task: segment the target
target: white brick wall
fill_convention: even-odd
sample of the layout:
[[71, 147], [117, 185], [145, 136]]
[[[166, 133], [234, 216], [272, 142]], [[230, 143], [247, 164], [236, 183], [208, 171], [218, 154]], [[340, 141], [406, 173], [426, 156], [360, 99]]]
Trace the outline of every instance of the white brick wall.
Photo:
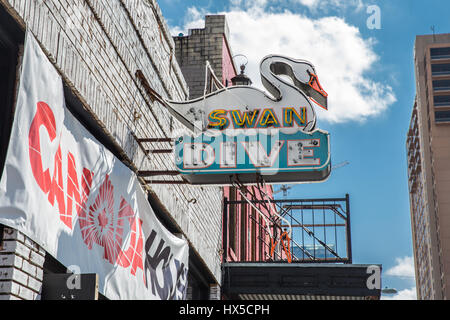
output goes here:
[[2, 234], [0, 234], [1, 243], [0, 250], [0, 300], [39, 300], [42, 287], [43, 273], [43, 267], [45, 259], [45, 251], [22, 233], [9, 227], [5, 227]]
[[[183, 100], [188, 94], [188, 89], [175, 58], [170, 58], [174, 45], [156, 0], [0, 0], [21, 25], [30, 29], [41, 44], [45, 52], [84, 106], [129, 159], [135, 170], [174, 170], [172, 155], [154, 155], [147, 157], [134, 140], [133, 135], [139, 138], [154, 138], [170, 136], [170, 115], [162, 106], [149, 100], [135, 76], [136, 70], [141, 69], [155, 91], [166, 97]], [[197, 187], [167, 184], [147, 186], [147, 190], [158, 197], [166, 211], [177, 224], [216, 280], [220, 282], [220, 264], [222, 197], [221, 189], [216, 187]], [[162, 177], [163, 180], [172, 181], [174, 177]], [[138, 113], [141, 117], [136, 121], [133, 113]], [[182, 126], [175, 122], [174, 130]], [[188, 202], [192, 199], [198, 200], [195, 204]]]

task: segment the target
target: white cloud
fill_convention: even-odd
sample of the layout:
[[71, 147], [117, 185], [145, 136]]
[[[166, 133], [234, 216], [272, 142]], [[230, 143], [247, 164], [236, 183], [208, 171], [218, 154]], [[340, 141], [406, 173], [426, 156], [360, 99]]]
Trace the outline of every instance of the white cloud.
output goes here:
[[[396, 100], [391, 87], [385, 83], [374, 81], [368, 76], [368, 72], [374, 72], [377, 66], [378, 57], [373, 49], [374, 41], [370, 39], [364, 39], [357, 28], [347, 23], [344, 19], [336, 17], [325, 17], [314, 19], [288, 11], [274, 12], [265, 9], [266, 0], [251, 0], [246, 2], [253, 6], [231, 7], [230, 11], [221, 13], [226, 15], [230, 30], [230, 42], [234, 54], [243, 54], [247, 56], [249, 61], [246, 71], [256, 86], [262, 88], [260, 80], [259, 65], [262, 58], [269, 54], [281, 54], [295, 58], [309, 60], [315, 65], [320, 82], [329, 95], [328, 101], [329, 111], [317, 109], [319, 119], [335, 123], [354, 121], [362, 122], [385, 112]], [[193, 28], [204, 27], [204, 12], [195, 8], [191, 8], [188, 13], [188, 18], [183, 26], [173, 29], [174, 34]], [[301, 0], [307, 3], [313, 4], [315, 0]], [[327, 0], [337, 4], [342, 0]], [[235, 4], [242, 2], [234, 0]]]
[[396, 258], [396, 265], [385, 272], [386, 275], [390, 276], [394, 276], [404, 278], [414, 278], [415, 276], [415, 272], [414, 261], [412, 257], [404, 257], [402, 258]]
[[[414, 280], [415, 276], [414, 261], [412, 257], [406, 257], [396, 258], [396, 264], [391, 268], [385, 271], [385, 276], [389, 276], [396, 277], [409, 280]], [[417, 295], [415, 287], [408, 289], [408, 288], [398, 291], [398, 293], [392, 296], [387, 295], [383, 295], [382, 298], [384, 300], [417, 300]]]
[[317, 10], [319, 9], [323, 11], [327, 11], [330, 9], [347, 9], [351, 7], [355, 8], [358, 11], [362, 9], [364, 5], [362, 0], [291, 0], [305, 6], [312, 10]]
[[236, 7], [243, 7], [248, 8], [255, 7], [264, 8], [270, 2], [268, 1], [272, 2], [275, 0], [230, 0], [230, 5]]
[[413, 288], [409, 289], [405, 289], [400, 291], [396, 294], [392, 296], [387, 296], [383, 295], [381, 298], [381, 300], [417, 300], [417, 297], [416, 288]]
[[295, 0], [299, 3], [303, 5], [308, 7], [313, 8], [317, 6], [319, 2], [319, 0]]
[[282, 6], [286, 7], [292, 4], [299, 4], [306, 7], [312, 11], [318, 11], [327, 12], [331, 9], [336, 10], [345, 10], [353, 7], [357, 11], [361, 10], [364, 6], [363, 0], [229, 0], [231, 6], [239, 7], [241, 8], [260, 7], [265, 8], [270, 6], [274, 8]]

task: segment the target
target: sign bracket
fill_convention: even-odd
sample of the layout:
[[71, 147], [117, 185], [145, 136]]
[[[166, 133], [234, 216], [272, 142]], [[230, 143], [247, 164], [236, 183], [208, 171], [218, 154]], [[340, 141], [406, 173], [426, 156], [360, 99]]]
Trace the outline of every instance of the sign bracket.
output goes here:
[[160, 171], [154, 170], [156, 171], [138, 171], [138, 176], [143, 177], [162, 176], [166, 175], [167, 176], [177, 176], [181, 174], [177, 171], [165, 170], [158, 170]]
[[[169, 144], [172, 148], [173, 138], [138, 138], [134, 136], [139, 146], [144, 153], [147, 158], [149, 158], [150, 154], [169, 154], [173, 152], [173, 149], [155, 149], [149, 149], [142, 144], [147, 143], [153, 144], [156, 143], [160, 143]], [[141, 170], [137, 171], [137, 175], [142, 178], [154, 177], [159, 176], [170, 176], [175, 177], [181, 175], [179, 171], [171, 170]], [[149, 184], [160, 185], [164, 184], [179, 185], [184, 185], [189, 183], [183, 178], [180, 180], [175, 180], [175, 181], [155, 179], [150, 180], [146, 179], [143, 180], [145, 184]]]
[[162, 185], [186, 185], [190, 184], [186, 181], [184, 180], [171, 181], [163, 180], [145, 180], [143, 181], [147, 184]]

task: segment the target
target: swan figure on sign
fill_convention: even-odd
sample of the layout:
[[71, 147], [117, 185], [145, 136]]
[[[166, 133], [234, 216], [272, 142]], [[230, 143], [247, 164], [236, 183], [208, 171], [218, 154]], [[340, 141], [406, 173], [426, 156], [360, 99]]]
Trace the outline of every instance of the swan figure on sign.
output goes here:
[[[316, 116], [313, 106], [315, 104], [327, 109], [327, 94], [319, 83], [314, 66], [309, 61], [294, 59], [278, 55], [269, 55], [264, 58], [259, 66], [263, 85], [269, 94], [259, 89], [249, 86], [234, 86], [218, 90], [203, 97], [183, 102], [166, 101], [166, 106], [173, 115], [183, 124], [192, 131], [196, 129], [201, 131], [230, 129], [247, 128], [266, 130], [272, 128], [278, 128], [285, 133], [294, 133], [300, 130], [307, 133], [313, 131], [316, 126]], [[292, 109], [296, 110], [294, 122], [293, 120]], [[291, 113], [287, 116], [287, 107]], [[286, 77], [291, 78], [290, 82]]]

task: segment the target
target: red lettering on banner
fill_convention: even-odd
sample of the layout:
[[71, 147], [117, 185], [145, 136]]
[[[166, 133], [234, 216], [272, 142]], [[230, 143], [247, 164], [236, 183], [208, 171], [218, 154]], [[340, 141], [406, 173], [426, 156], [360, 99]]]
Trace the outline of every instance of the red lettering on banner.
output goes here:
[[[129, 246], [127, 250], [120, 253], [118, 257], [117, 262], [121, 267], [128, 268], [131, 264], [131, 274], [135, 275], [138, 268], [143, 270], [143, 262], [142, 253], [143, 247], [142, 224], [142, 220], [137, 218], [134, 213], [132, 209], [126, 201], [122, 197], [120, 206], [119, 217], [129, 217], [128, 219], [131, 226], [131, 236]], [[145, 283], [145, 276], [144, 281]]]
[[47, 104], [43, 102], [39, 102], [37, 105], [37, 111], [30, 128], [29, 135], [29, 154], [32, 171], [36, 181], [43, 192], [46, 194], [50, 191], [51, 185], [51, 180], [49, 170], [43, 171], [41, 152], [39, 130], [41, 126], [44, 126], [47, 130], [51, 143], [56, 137], [56, 126], [53, 112]]
[[87, 209], [87, 203], [90, 193], [90, 191], [94, 174], [93, 172], [85, 168], [83, 169], [82, 186], [82, 190], [81, 201], [79, 205], [80, 209], [80, 210], [76, 212], [79, 214], [81, 210], [82, 211]]
[[[131, 267], [131, 274], [136, 275], [137, 268], [143, 270], [143, 243], [142, 220], [137, 217], [129, 204], [122, 196], [117, 217], [114, 212], [114, 187], [111, 182], [108, 174], [100, 187], [95, 201], [88, 207], [88, 203], [93, 181], [94, 173], [86, 168], [83, 168], [81, 180], [81, 190], [78, 178], [75, 156], [71, 152], [67, 152], [67, 176], [62, 175], [62, 152], [61, 145], [59, 145], [53, 161], [53, 175], [51, 179], [49, 169], [43, 169], [39, 130], [43, 125], [46, 129], [51, 143], [56, 137], [56, 125], [53, 110], [44, 102], [38, 102], [37, 111], [30, 128], [29, 137], [29, 154], [32, 171], [39, 188], [43, 191], [51, 205], [55, 207], [55, 199], [58, 204], [59, 219], [72, 230], [73, 226], [73, 206], [78, 217], [82, 238], [90, 251], [95, 243], [102, 247], [104, 251], [103, 258], [113, 265], [117, 264], [125, 268]], [[124, 227], [124, 221], [128, 221], [130, 228], [130, 241], [127, 249], [122, 251]], [[67, 190], [64, 190], [64, 182], [66, 182]]]
[[78, 183], [78, 176], [77, 176], [75, 159], [71, 151], [68, 154], [68, 169], [67, 192], [67, 206], [65, 215], [60, 215], [60, 219], [70, 228], [72, 229], [72, 212], [73, 206], [72, 202], [74, 202], [76, 207], [76, 211], [79, 212], [79, 206], [81, 202], [80, 197], [80, 193]]
[[54, 168], [53, 177], [50, 190], [48, 197], [48, 200], [52, 206], [53, 204], [54, 206], [55, 198], [58, 203], [58, 207], [61, 221], [65, 224], [70, 228], [72, 228], [71, 220], [69, 223], [65, 214], [66, 210], [65, 209], [65, 199], [63, 183], [62, 166], [62, 161], [61, 148], [59, 145], [54, 161]]

